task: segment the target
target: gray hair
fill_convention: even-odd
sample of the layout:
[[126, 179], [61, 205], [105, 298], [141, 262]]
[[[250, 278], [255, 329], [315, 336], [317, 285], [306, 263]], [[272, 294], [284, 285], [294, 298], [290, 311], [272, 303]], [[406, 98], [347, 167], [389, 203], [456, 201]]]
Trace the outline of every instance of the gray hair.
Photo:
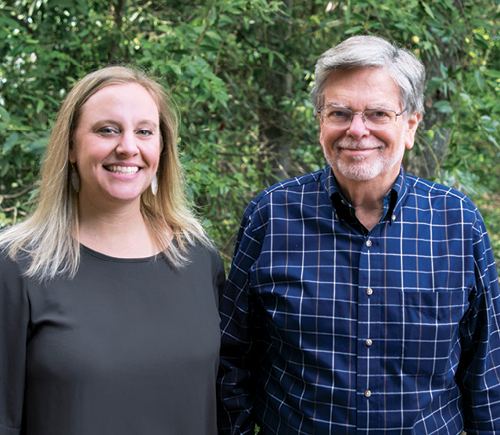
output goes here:
[[324, 89], [330, 73], [336, 70], [344, 70], [360, 68], [385, 68], [394, 80], [400, 92], [400, 100], [403, 108], [407, 108], [409, 115], [423, 113], [425, 70], [424, 65], [409, 51], [403, 48], [398, 48], [384, 39], [379, 37], [363, 35], [351, 37], [323, 53], [317, 62], [315, 70], [315, 81], [310, 94], [315, 110], [322, 109], [324, 102]]

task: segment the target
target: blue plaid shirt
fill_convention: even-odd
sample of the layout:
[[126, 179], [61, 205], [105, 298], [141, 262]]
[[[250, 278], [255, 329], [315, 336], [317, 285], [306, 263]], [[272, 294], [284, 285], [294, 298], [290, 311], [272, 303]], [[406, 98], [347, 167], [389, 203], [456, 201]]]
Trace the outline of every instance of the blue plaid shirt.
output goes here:
[[357, 220], [353, 209], [341, 195], [329, 166], [323, 170], [280, 183], [264, 191], [248, 206], [242, 221], [232, 267], [221, 303], [222, 349], [218, 388], [220, 434], [251, 434], [256, 422], [264, 435], [283, 434], [460, 434], [464, 428], [471, 434], [500, 434], [500, 305], [498, 277], [490, 243], [480, 213], [469, 199], [458, 191], [405, 174], [403, 170], [384, 200], [384, 218], [369, 232]]

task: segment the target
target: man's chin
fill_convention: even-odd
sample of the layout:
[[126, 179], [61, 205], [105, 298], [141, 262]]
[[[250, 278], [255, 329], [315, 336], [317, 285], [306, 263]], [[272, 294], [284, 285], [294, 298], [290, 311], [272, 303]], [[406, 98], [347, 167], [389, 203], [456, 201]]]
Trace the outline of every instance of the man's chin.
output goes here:
[[329, 158], [327, 160], [332, 169], [335, 174], [340, 174], [344, 177], [351, 180], [356, 181], [368, 181], [374, 178], [379, 174], [381, 169], [377, 163], [373, 164], [367, 163], [363, 157], [356, 159], [359, 161], [354, 163], [348, 164]]

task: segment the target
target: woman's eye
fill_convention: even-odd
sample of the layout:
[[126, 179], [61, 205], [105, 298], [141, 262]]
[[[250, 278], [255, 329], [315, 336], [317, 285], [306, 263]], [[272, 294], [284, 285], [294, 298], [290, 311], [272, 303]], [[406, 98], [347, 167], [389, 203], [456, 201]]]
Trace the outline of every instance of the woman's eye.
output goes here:
[[144, 136], [152, 135], [153, 134], [151, 130], [143, 129], [139, 130], [138, 129], [138, 134]]
[[115, 129], [110, 127], [103, 127], [98, 130], [99, 133], [107, 135], [111, 134], [115, 134], [119, 132]]

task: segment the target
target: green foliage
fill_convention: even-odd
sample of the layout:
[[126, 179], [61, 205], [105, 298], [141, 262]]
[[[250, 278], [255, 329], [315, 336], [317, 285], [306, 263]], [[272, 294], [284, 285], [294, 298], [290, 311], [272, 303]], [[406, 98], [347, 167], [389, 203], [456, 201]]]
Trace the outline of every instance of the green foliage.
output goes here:
[[[417, 160], [432, 155], [430, 176], [464, 190], [478, 203], [492, 235], [500, 233], [498, 209], [499, 121], [500, 56], [498, 30], [500, 6], [491, 1], [413, 0], [352, 0], [346, 1], [306, 0], [285, 1], [259, 0], [146, 1], [14, 0], [0, 2], [0, 191], [0, 224], [8, 224], [25, 216], [31, 205], [39, 163], [59, 106], [74, 82], [91, 71], [113, 62], [131, 63], [148, 70], [169, 89], [181, 115], [181, 151], [190, 193], [209, 231], [229, 263], [240, 216], [250, 199], [274, 181], [321, 168], [325, 164], [318, 141], [317, 120], [308, 97], [316, 59], [328, 48], [353, 34], [376, 34], [413, 50], [426, 65], [428, 73], [425, 121], [412, 154]], [[500, 242], [493, 236], [497, 256], [500, 260]]]

